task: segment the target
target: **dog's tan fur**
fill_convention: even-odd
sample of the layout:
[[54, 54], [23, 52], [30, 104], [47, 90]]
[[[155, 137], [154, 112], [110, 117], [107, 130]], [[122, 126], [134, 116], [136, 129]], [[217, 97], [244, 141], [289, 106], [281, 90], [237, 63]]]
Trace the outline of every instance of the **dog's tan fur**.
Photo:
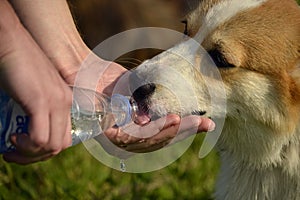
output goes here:
[[[225, 122], [222, 133], [217, 145], [221, 157], [222, 165], [216, 189], [216, 199], [225, 200], [244, 200], [265, 199], [276, 200], [289, 199], [293, 200], [300, 199], [300, 61], [300, 9], [294, 0], [269, 0], [256, 7], [243, 10], [221, 23], [206, 35], [201, 45], [207, 50], [218, 49], [233, 67], [227, 68], [219, 68], [226, 91], [227, 108]], [[171, 85], [175, 85], [181, 96], [187, 96], [187, 103], [191, 95], [188, 90], [181, 90], [182, 83], [178, 83], [178, 75], [185, 77], [188, 84], [193, 86], [196, 96], [198, 109], [207, 111], [207, 116], [212, 116], [218, 118], [218, 106], [209, 105], [210, 96], [204, 82], [206, 78], [199, 75], [197, 70], [168, 52], [163, 53], [152, 59], [147, 61], [137, 69], [137, 76], [150, 82], [158, 83], [165, 82], [170, 88], [158, 85], [148, 101], [154, 104], [149, 106], [162, 115], [171, 112], [179, 113], [185, 115], [190, 114], [193, 108], [183, 106], [179, 107], [175, 100], [169, 100], [176, 96], [170, 91]], [[203, 18], [209, 11], [213, 7], [223, 0], [201, 0], [199, 6], [187, 17], [189, 37], [200, 37], [196, 34], [203, 28]], [[186, 51], [185, 41], [172, 49], [176, 51]], [[221, 81], [207, 80], [212, 85], [217, 89]], [[163, 69], [161, 63], [172, 65], [170, 71]], [[155, 109], [155, 104], [163, 104], [166, 110]]]

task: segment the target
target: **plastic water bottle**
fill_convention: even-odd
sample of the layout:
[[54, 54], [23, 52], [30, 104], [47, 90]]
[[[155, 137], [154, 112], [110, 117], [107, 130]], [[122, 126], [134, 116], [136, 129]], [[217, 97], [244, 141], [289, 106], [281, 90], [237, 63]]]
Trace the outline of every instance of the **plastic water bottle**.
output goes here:
[[[96, 91], [75, 87], [73, 87], [73, 101], [71, 111], [71, 116], [72, 128], [71, 132], [72, 136], [72, 146], [84, 141], [95, 137], [100, 134], [108, 128], [114, 126], [112, 125], [122, 126], [132, 121], [136, 115], [137, 109], [138, 108], [134, 101], [127, 97], [120, 94], [115, 94], [110, 98], [105, 95], [94, 92]], [[4, 92], [0, 90], [0, 153], [14, 151], [15, 147], [10, 143], [10, 135], [13, 134], [28, 133], [28, 128], [30, 119], [20, 106], [10, 97]]]

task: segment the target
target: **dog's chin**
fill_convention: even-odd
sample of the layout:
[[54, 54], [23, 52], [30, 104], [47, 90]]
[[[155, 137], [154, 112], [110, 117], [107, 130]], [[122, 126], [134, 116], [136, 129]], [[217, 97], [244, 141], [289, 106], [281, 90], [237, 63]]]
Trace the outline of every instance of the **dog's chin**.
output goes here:
[[[135, 123], [139, 124], [140, 125], [145, 125], [160, 118], [167, 116], [169, 114], [175, 114], [181, 117], [184, 117], [190, 115], [194, 115], [207, 117], [208, 115], [206, 111], [202, 109], [188, 110], [182, 110], [175, 107], [177, 106], [168, 106], [168, 102], [165, 102], [165, 104], [159, 103], [155, 103], [155, 101], [152, 101], [151, 98], [140, 102], [136, 101], [136, 105], [138, 106], [138, 110], [135, 117]], [[170, 109], [167, 108], [170, 107]]]
[[156, 105], [151, 103], [152, 102], [148, 99], [144, 99], [143, 101], [136, 101], [135, 99], [136, 106], [137, 104], [138, 109], [135, 116], [135, 122], [138, 124], [143, 125], [147, 124], [152, 121], [154, 121], [158, 119], [167, 115], [169, 113], [163, 108], [158, 108], [160, 107]]

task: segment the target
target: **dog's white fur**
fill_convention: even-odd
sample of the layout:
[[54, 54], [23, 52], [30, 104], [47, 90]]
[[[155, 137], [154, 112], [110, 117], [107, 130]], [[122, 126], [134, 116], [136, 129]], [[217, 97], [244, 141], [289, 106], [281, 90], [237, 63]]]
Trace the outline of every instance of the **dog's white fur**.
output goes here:
[[[187, 18], [190, 35], [200, 42], [206, 50], [218, 49], [230, 64], [235, 66], [231, 68], [220, 68], [222, 80], [216, 80], [200, 73], [191, 63], [199, 66], [201, 59], [197, 46], [190, 40], [185, 41], [139, 66], [136, 73], [142, 79], [156, 84], [156, 88], [149, 100], [151, 109], [159, 115], [163, 115], [172, 112], [188, 116], [194, 109], [206, 110], [208, 116], [217, 118], [221, 116], [222, 105], [211, 105], [210, 96], [206, 83], [216, 90], [214, 98], [227, 99], [225, 124], [217, 145], [221, 159], [221, 171], [217, 183], [215, 197], [221, 200], [258, 200], [265, 199], [276, 200], [289, 199], [293, 200], [300, 199], [300, 72], [299, 68], [300, 56], [300, 9], [293, 0], [248, 0], [244, 1], [234, 0], [201, 0], [199, 6]], [[218, 95], [222, 89], [221, 85], [225, 87], [226, 96]], [[178, 104], [178, 95], [181, 101], [186, 105]]]

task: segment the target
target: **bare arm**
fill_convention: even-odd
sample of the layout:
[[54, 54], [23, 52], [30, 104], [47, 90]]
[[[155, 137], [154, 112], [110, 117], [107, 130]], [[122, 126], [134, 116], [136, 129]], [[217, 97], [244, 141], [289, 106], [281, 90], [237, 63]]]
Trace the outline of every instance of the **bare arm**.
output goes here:
[[92, 54], [91, 50], [86, 46], [77, 30], [67, 3], [65, 0], [48, 0], [44, 1], [36, 0], [11, 0], [12, 3], [22, 22], [32, 35], [36, 41], [54, 64], [62, 76], [68, 84], [73, 84], [76, 74], [84, 60], [88, 56], [88, 62], [95, 64], [101, 68], [103, 65], [103, 72], [99, 80], [98, 91], [110, 94], [115, 81], [127, 70], [115, 63], [108, 62]]
[[61, 74], [63, 78], [67, 79], [69, 75], [75, 73], [83, 60], [86, 58], [90, 51], [81, 38], [77, 30], [67, 3], [65, 0], [48, 0], [44, 1], [36, 0], [10, 0], [13, 6], [27, 30], [28, 30], [39, 45]]
[[[0, 86], [20, 104], [30, 117], [29, 136], [24, 134], [12, 137], [12, 141], [17, 148], [16, 152], [5, 154], [4, 157], [7, 161], [16, 162], [21, 164], [25, 164], [42, 160], [51, 157], [70, 145], [71, 141], [70, 128], [70, 115], [71, 93], [69, 88], [61, 78], [57, 71], [42, 51], [19, 21], [17, 16], [8, 1], [4, 0], [0, 2]], [[56, 102], [60, 102], [59, 106]]]

